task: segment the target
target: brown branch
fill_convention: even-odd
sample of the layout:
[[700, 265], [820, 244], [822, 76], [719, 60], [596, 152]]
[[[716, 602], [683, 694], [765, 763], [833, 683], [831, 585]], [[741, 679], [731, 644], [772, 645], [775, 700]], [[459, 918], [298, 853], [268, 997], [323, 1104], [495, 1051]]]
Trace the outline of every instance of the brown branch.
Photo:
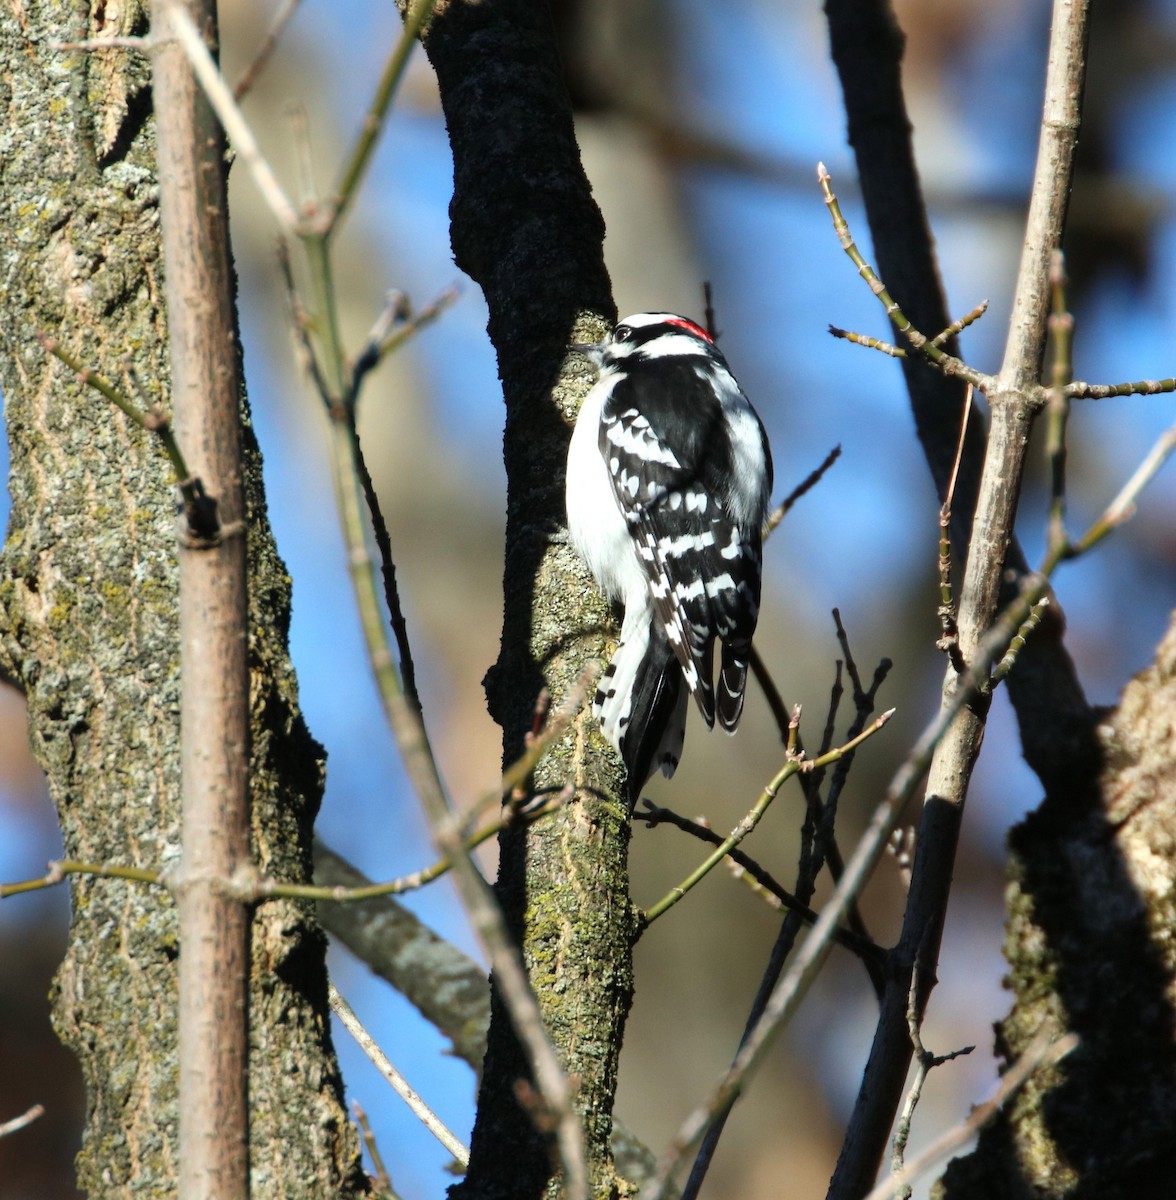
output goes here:
[[[1080, 115], [1088, 6], [1080, 2], [1055, 4], [1040, 147], [1006, 353], [990, 400], [992, 420], [958, 613], [960, 648], [965, 660], [974, 666], [981, 644], [997, 616], [1031, 422], [1036, 410], [1050, 296], [1049, 282], [1050, 252], [1061, 240]], [[906, 1015], [911, 975], [922, 964], [916, 1010], [921, 1013], [931, 989], [967, 787], [983, 736], [987, 703], [979, 698], [957, 713], [934, 756], [929, 775], [902, 935], [894, 953], [892, 978], [829, 1195], [840, 1200], [859, 1196], [872, 1185], [902, 1092], [911, 1054]], [[944, 712], [954, 701], [961, 677], [950, 667], [944, 689]]]
[[[901, 87], [903, 36], [885, 0], [829, 0], [826, 5], [832, 54], [838, 71], [878, 270], [916, 327], [925, 330], [947, 329], [949, 323], [913, 151], [912, 129]], [[1009, 679], [1009, 695], [1017, 715], [1024, 756], [1048, 790], [1090, 770], [1092, 715], [1062, 640], [1064, 617], [1056, 606], [1052, 615]], [[927, 369], [914, 355], [903, 358], [902, 368], [920, 441], [941, 501], [945, 496], [966, 397], [958, 382]], [[954, 558], [964, 563], [985, 451], [984, 422], [979, 413], [971, 414], [950, 526]], [[1009, 582], [1002, 602], [1009, 603], [1029, 565], [1015, 540], [1008, 547]], [[954, 338], [944, 348], [954, 354]]]
[[[230, 896], [225, 884], [250, 861], [248, 620], [245, 537], [237, 536], [180, 551], [182, 858], [176, 885], [180, 925], [180, 1194], [219, 1200], [243, 1200], [249, 1193], [247, 1100], [249, 915], [246, 905]], [[160, 165], [160, 200], [169, 318], [172, 398], [177, 436], [191, 469], [214, 494], [225, 526], [243, 522], [244, 507], [239, 420], [241, 390], [227, 224], [224, 138], [181, 47], [162, 43], [152, 63]], [[189, 0], [188, 11], [206, 36], [216, 41], [215, 2]], [[164, 38], [175, 30], [176, 6], [169, 1], [154, 14]]]

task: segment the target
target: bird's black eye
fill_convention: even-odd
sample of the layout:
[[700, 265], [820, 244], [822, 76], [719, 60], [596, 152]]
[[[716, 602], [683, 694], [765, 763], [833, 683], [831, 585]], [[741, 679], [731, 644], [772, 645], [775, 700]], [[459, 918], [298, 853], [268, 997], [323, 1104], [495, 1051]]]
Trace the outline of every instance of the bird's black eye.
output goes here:
[[622, 324], [615, 327], [613, 334], [613, 340], [617, 342], [622, 342], [630, 340], [634, 333], [633, 327]]

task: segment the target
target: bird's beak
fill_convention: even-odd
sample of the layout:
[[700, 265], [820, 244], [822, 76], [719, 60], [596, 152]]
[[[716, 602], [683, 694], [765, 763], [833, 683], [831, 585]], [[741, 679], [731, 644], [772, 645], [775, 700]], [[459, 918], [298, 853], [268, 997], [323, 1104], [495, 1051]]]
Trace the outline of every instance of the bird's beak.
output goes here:
[[573, 343], [568, 346], [569, 351], [582, 354], [595, 366], [600, 366], [606, 343], [600, 343]]

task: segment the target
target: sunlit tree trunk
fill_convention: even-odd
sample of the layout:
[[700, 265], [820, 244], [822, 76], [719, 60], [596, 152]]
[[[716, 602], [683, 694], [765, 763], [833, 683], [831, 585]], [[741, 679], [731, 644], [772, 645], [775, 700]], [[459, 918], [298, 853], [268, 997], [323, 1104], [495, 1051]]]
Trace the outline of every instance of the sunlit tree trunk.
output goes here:
[[[141, 53], [61, 51], [52, 43], [147, 32], [144, 5], [110, 6], [88, 24], [70, 0], [50, 1], [0, 7], [6, 117], [0, 161], [0, 367], [12, 461], [12, 512], [0, 578], [0, 666], [27, 694], [31, 737], [58, 811], [68, 859], [160, 869], [176, 863], [179, 852], [179, 666], [175, 495], [169, 465], [153, 441], [48, 355], [36, 337], [47, 334], [87, 365], [118, 381], [129, 358], [150, 400], [169, 408], [167, 343], [148, 62]], [[164, 889], [79, 875], [72, 880], [70, 945], [55, 988], [54, 1018], [59, 1034], [78, 1056], [87, 1085], [88, 1116], [78, 1168], [80, 1184], [91, 1197], [175, 1195], [177, 1162], [177, 927], [174, 903]], [[307, 909], [285, 901], [259, 906], [252, 922], [249, 1110], [253, 1195], [274, 1197], [348, 1195], [364, 1191], [356, 1138], [346, 1117], [327, 1023], [323, 939]], [[309, 875], [311, 825], [321, 793], [322, 754], [302, 723], [286, 645], [290, 587], [266, 523], [260, 466], [242, 397], [250, 560], [253, 847], [261, 871], [293, 880]]]

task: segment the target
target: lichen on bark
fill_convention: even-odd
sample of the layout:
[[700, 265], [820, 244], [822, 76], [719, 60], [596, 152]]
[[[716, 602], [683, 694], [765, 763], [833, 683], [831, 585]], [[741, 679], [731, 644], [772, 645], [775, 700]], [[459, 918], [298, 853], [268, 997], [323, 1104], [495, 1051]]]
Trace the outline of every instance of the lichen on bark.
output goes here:
[[998, 1027], [998, 1048], [1009, 1062], [1023, 1052], [1041, 1029], [1078, 1035], [1081, 1044], [1058, 1066], [1034, 1076], [981, 1138], [975, 1151], [951, 1164], [936, 1192], [944, 1200], [991, 1196], [1104, 1200], [1149, 1200], [1170, 1196], [1176, 1163], [1176, 909], [1176, 622], [1174, 618], [1152, 664], [1128, 684], [1117, 707], [1104, 715], [1096, 730], [1102, 766], [1085, 788], [1051, 796], [1012, 833], [1006, 952], [1014, 1007]]
[[[11, 455], [12, 512], [0, 569], [0, 666], [27, 694], [31, 738], [60, 820], [67, 858], [162, 868], [176, 862], [179, 848], [179, 694], [175, 498], [167, 462], [152, 440], [46, 354], [36, 335], [54, 337], [80, 360], [116, 380], [129, 357], [152, 402], [168, 403], [168, 375], [153, 136], [145, 59], [138, 53], [61, 51], [53, 43], [145, 31], [145, 5], [99, 6], [91, 19], [71, 0], [49, 0], [32, 8], [0, 7], [0, 104], [0, 370]], [[164, 890], [81, 876], [72, 881], [70, 945], [55, 984], [54, 1018], [60, 1037], [80, 1057], [89, 1109], [77, 1176], [91, 1197], [174, 1195], [177, 1122], [175, 965], [178, 951], [174, 906]], [[354, 1131], [347, 1119], [326, 1016], [324, 941], [308, 907], [284, 901], [260, 906], [253, 920], [251, 1010], [251, 1167], [255, 1196], [358, 1195], [366, 1190]], [[286, 642], [291, 587], [267, 525], [258, 454], [242, 397], [249, 515], [255, 857], [262, 872], [293, 879], [310, 877], [310, 826], [321, 795], [322, 754], [302, 722]]]

